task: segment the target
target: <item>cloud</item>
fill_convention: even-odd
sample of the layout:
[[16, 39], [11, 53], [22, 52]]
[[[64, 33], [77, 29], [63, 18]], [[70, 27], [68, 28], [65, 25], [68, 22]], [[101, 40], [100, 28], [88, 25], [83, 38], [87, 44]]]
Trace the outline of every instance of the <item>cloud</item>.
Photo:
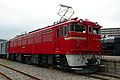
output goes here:
[[75, 0], [77, 1], [71, 0], [41, 0], [43, 1], [39, 0], [0, 0], [0, 37], [1, 38], [9, 39], [14, 36], [18, 34], [20, 34], [26, 31], [31, 31], [40, 28], [50, 25], [52, 25], [54, 21], [60, 20], [58, 19], [61, 17], [57, 16], [57, 8], [59, 4], [63, 4], [68, 5], [73, 7], [75, 11], [75, 13], [73, 17], [78, 17], [84, 19], [89, 19], [92, 21], [96, 22], [96, 21], [100, 23], [103, 27], [118, 27], [120, 26], [119, 22], [120, 24], [120, 0]]

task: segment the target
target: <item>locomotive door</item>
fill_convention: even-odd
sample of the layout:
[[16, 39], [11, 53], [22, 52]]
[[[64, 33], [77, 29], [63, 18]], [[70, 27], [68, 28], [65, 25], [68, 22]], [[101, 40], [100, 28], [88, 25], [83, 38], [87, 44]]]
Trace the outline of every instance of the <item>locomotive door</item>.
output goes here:
[[[87, 40], [88, 43], [87, 43], [88, 44], [88, 49], [90, 51], [93, 50], [93, 44], [94, 44], [92, 40], [92, 27], [91, 26], [88, 26], [88, 34], [87, 34], [87, 37], [88, 39]], [[92, 44], [93, 43], [93, 44]]]
[[59, 53], [60, 51], [60, 39], [59, 32], [60, 32], [58, 27], [55, 32], [55, 53]]

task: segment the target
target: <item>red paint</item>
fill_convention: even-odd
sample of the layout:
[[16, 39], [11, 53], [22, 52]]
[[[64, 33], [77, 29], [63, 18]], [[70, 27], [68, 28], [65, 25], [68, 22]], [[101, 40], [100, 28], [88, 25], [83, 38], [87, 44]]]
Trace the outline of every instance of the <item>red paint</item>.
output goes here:
[[[14, 54], [14, 53], [23, 54], [97, 54], [101, 53], [101, 46], [100, 39], [101, 39], [100, 35], [96, 34], [89, 33], [88, 28], [88, 26], [92, 26], [92, 28], [96, 28], [100, 29], [100, 26], [90, 21], [82, 21], [82, 22], [76, 19], [71, 19], [73, 20], [57, 24], [52, 26], [46, 27], [30, 33], [24, 34], [26, 35], [16, 37], [10, 40], [9, 41], [10, 46], [9, 44], [8, 52]], [[61, 29], [59, 28], [70, 25], [73, 22], [75, 22], [81, 25], [85, 25], [86, 29], [86, 33], [76, 32], [69, 32], [68, 31], [67, 36], [64, 36], [60, 37], [60, 35], [57, 35], [57, 29]], [[58, 32], [60, 32], [59, 30]]]

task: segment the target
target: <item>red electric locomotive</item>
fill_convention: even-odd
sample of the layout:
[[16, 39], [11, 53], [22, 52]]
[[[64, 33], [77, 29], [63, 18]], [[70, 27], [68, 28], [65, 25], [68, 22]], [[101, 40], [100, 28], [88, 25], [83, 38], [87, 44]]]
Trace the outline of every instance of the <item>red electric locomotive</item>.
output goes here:
[[46, 27], [41, 29], [36, 30], [14, 38], [9, 40], [9, 48], [8, 46], [9, 59], [19, 61], [17, 62], [21, 62], [31, 64], [36, 64], [40, 66], [47, 66], [58, 67], [62, 69], [68, 69], [76, 71], [78, 71], [81, 73], [86, 73], [93, 72], [97, 71], [99, 66], [100, 66], [101, 48], [101, 44], [100, 40], [101, 38], [99, 32], [100, 34], [100, 30], [101, 26], [94, 22], [92, 22], [88, 20], [83, 20], [75, 18], [69, 20], [57, 23], [51, 26]]

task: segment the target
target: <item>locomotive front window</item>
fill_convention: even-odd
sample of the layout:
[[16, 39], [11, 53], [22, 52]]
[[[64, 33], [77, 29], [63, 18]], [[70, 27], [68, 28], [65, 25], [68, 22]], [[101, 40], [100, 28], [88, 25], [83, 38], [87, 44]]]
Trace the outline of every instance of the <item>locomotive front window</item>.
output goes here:
[[84, 27], [84, 26], [77, 24], [73, 23], [75, 24], [71, 24], [70, 29], [70, 31], [79, 32], [83, 32], [85, 30]]
[[63, 27], [60, 27], [60, 37], [64, 36], [63, 35]]

